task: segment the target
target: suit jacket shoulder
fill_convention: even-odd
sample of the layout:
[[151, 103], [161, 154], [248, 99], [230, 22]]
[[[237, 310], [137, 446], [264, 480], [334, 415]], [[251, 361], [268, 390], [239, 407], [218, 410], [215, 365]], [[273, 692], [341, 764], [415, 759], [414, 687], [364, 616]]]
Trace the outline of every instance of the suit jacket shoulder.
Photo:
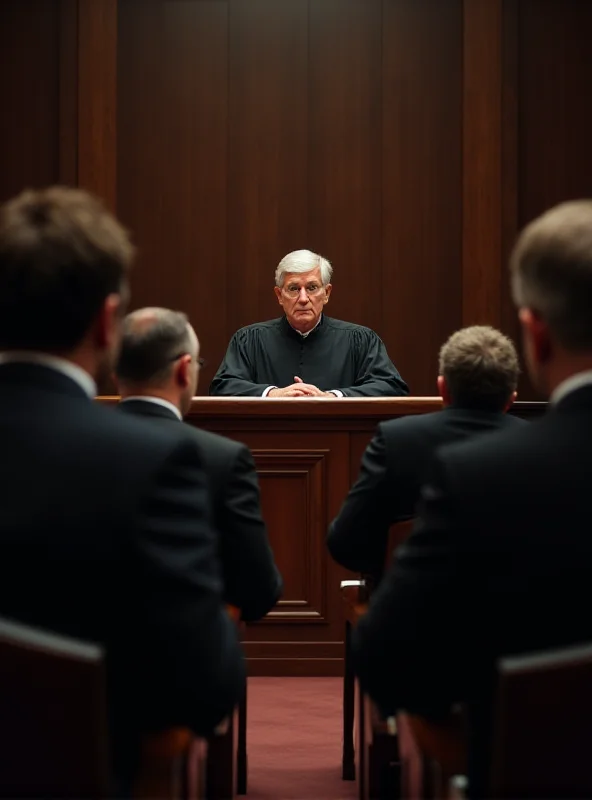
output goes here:
[[250, 451], [246, 445], [235, 441], [221, 435], [199, 429], [188, 423], [183, 423], [182, 427], [186, 437], [190, 438], [197, 446], [202, 456], [204, 467], [210, 488], [214, 514], [216, 518], [220, 519], [227, 499], [227, 493], [234, 474], [240, 461], [251, 458]]
[[439, 447], [444, 446], [450, 442], [460, 442], [487, 434], [510, 430], [514, 431], [528, 424], [524, 421], [504, 413], [490, 413], [450, 407], [438, 412], [419, 415], [412, 415], [384, 422], [378, 426], [384, 438], [387, 458], [387, 467], [390, 479], [394, 476], [393, 469], [404, 475], [413, 477], [415, 482], [423, 478], [422, 474], [428, 462]]
[[454, 408], [447, 408], [440, 412], [399, 418], [379, 424], [376, 434], [364, 453], [357, 482], [351, 489], [338, 516], [331, 524], [327, 539], [329, 550], [337, 561], [350, 569], [380, 575], [383, 566], [389, 526], [395, 522], [414, 517], [420, 491], [436, 452], [446, 443], [493, 434], [505, 429], [521, 429], [525, 423], [506, 414], [481, 412]]
[[474, 480], [479, 481], [489, 479], [496, 483], [503, 481], [508, 473], [508, 467], [511, 463], [512, 480], [516, 480], [516, 465], [538, 460], [554, 446], [549, 440], [549, 434], [554, 426], [553, 422], [549, 423], [549, 416], [529, 423], [513, 418], [518, 424], [510, 425], [501, 430], [497, 436], [449, 443], [442, 447], [440, 451], [441, 460], [452, 474], [461, 474], [472, 484], [471, 474], [475, 476]]
[[497, 430], [515, 429], [520, 428], [528, 424], [523, 420], [513, 415], [506, 413], [492, 413], [453, 408], [449, 408], [426, 414], [410, 415], [382, 422], [380, 426], [387, 441], [394, 437], [409, 435], [423, 436], [437, 433], [455, 425], [473, 428], [480, 427]]
[[197, 428], [186, 422], [183, 427], [193, 438], [202, 451], [206, 463], [219, 468], [230, 464], [242, 453], [248, 452], [249, 448], [245, 445], [229, 438], [215, 433]]
[[116, 413], [114, 409], [105, 407], [97, 403], [85, 403], [81, 406], [60, 398], [61, 412], [59, 417], [53, 416], [53, 434], [61, 441], [60, 450], [63, 458], [80, 453], [92, 453], [93, 467], [106, 482], [112, 475], [114, 485], [123, 475], [128, 499], [123, 508], [129, 507], [134, 486], [143, 487], [150, 477], [185, 440], [180, 432], [156, 429], [143, 419], [127, 417]]

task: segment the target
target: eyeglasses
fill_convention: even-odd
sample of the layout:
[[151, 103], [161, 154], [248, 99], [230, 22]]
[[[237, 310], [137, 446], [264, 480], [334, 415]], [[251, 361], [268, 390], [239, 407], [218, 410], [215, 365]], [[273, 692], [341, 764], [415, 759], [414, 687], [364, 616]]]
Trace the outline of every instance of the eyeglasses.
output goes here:
[[303, 287], [294, 285], [290, 285], [282, 290], [289, 297], [294, 299], [298, 297], [303, 288], [308, 297], [318, 296], [322, 291], [324, 287], [321, 285], [315, 283], [311, 283]]
[[[195, 359], [200, 369], [205, 367], [208, 363], [204, 358], [198, 357], [200, 358]], [[183, 352], [176, 355], [170, 359], [170, 362], [174, 362], [182, 357], [190, 354], [186, 352]], [[194, 360], [194, 356], [191, 356], [191, 359]]]

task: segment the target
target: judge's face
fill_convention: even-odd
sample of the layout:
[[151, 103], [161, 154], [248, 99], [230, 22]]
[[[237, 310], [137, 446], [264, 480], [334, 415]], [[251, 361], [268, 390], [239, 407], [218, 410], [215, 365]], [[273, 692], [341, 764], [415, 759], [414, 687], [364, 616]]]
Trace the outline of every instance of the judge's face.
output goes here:
[[313, 328], [319, 319], [324, 306], [328, 301], [331, 291], [331, 284], [323, 286], [319, 267], [306, 273], [285, 273], [283, 287], [275, 287], [274, 291], [290, 325], [300, 332], [305, 333]]

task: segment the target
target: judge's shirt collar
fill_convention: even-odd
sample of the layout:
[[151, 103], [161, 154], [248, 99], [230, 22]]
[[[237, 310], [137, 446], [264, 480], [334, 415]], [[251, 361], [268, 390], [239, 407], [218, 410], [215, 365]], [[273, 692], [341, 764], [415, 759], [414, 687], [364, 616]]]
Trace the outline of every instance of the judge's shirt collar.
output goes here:
[[79, 366], [70, 361], [60, 357], [44, 353], [31, 351], [7, 351], [5, 352], [0, 352], [0, 364], [20, 363], [41, 365], [54, 370], [69, 378], [79, 386], [90, 399], [95, 399], [97, 392], [97, 386], [92, 376]]
[[300, 335], [303, 339], [309, 336], [316, 328], [321, 323], [322, 317], [322, 313], [316, 323], [313, 327], [313, 328], [308, 331], [303, 333], [295, 328], [288, 322], [288, 323], [293, 330]]
[[160, 397], [148, 396], [129, 396], [120, 401], [123, 403], [130, 401], [139, 401], [146, 402], [161, 406], [171, 411], [179, 420], [183, 421], [181, 413], [177, 407], [172, 403]]
[[569, 394], [585, 386], [592, 385], [592, 370], [587, 370], [575, 374], [571, 376], [558, 385], [552, 393], [549, 399], [550, 405], [556, 405]]

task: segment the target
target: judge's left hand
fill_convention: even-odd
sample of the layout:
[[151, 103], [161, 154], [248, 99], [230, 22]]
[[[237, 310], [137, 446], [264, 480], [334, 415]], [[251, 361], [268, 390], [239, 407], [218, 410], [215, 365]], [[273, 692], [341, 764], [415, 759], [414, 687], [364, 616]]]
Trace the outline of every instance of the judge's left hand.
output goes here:
[[298, 384], [298, 388], [302, 390], [305, 396], [328, 397], [336, 397], [333, 393], [329, 392], [325, 392], [321, 390], [317, 387], [311, 384], [304, 383], [300, 377], [294, 376], [295, 384]]

